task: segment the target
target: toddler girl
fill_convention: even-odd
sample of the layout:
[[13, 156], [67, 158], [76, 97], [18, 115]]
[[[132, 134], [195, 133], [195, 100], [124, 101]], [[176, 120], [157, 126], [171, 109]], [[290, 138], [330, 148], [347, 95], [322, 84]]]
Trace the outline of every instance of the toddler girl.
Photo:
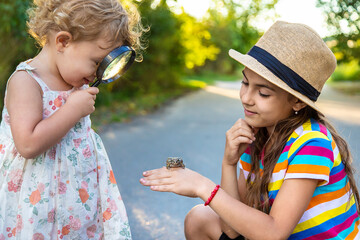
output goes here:
[[32, 59], [20, 63], [8, 81], [0, 132], [0, 239], [132, 239], [126, 213], [106, 151], [100, 138], [91, 128], [90, 114], [95, 110], [94, 105], [98, 89], [87, 85], [93, 81], [99, 62], [114, 48], [124, 45], [140, 48], [139, 39], [142, 30], [137, 13], [130, 15], [117, 0], [35, 0], [34, 8], [30, 9], [29, 31], [42, 47], [40, 53]]

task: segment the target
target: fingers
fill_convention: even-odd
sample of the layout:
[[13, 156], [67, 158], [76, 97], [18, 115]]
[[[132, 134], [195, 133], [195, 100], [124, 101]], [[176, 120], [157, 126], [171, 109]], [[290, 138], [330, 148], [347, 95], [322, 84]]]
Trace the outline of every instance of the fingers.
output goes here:
[[240, 139], [238, 138], [242, 139], [246, 139], [245, 138], [251, 141], [255, 141], [255, 135], [251, 130], [247, 129], [239, 128], [241, 129], [237, 129], [229, 136], [233, 139], [232, 140]]
[[95, 95], [99, 93], [99, 89], [96, 87], [90, 87], [86, 89], [88, 93], [93, 94], [91, 95]]
[[241, 144], [249, 144], [253, 143], [254, 140], [250, 139], [247, 137], [240, 136], [232, 140], [232, 142], [235, 146], [239, 146]]
[[150, 186], [150, 189], [154, 191], [165, 192], [170, 192], [172, 189], [170, 185], [162, 185], [158, 186]]
[[152, 180], [144, 178], [142, 178], [141, 177], [140, 182], [143, 186], [147, 186], [150, 187], [151, 190], [158, 191], [172, 191], [174, 185], [174, 181], [172, 178], [168, 178], [152, 179]]
[[99, 92], [99, 89], [96, 87], [90, 87], [85, 90], [90, 94], [91, 94], [91, 96], [94, 101], [95, 104], [96, 96]]
[[184, 169], [174, 170], [171, 169], [169, 170], [164, 167], [161, 168], [152, 170], [145, 171], [143, 174], [144, 177], [140, 179], [140, 183], [145, 186], [149, 186], [151, 190], [155, 191], [166, 192], [170, 192], [174, 191], [174, 188], [178, 180], [177, 175], [179, 170], [180, 171]]
[[176, 175], [176, 172], [180, 172], [184, 171], [184, 169], [179, 167], [176, 167], [168, 169], [164, 166], [164, 167], [158, 169], [150, 170], [143, 172], [143, 176], [146, 177], [151, 178], [155, 178], [164, 177], [162, 178], [174, 176]]
[[143, 172], [143, 176], [145, 177], [140, 179], [141, 184], [148, 186], [155, 184], [156, 185], [164, 183], [163, 179], [166, 179], [171, 177], [171, 173], [164, 167], [161, 168], [152, 170], [150, 170]]
[[174, 180], [171, 178], [155, 178], [149, 179], [151, 178], [141, 178], [140, 181], [141, 184], [145, 186], [158, 186], [169, 185], [174, 183]]
[[172, 192], [180, 195], [192, 197], [196, 197], [196, 191], [198, 184], [196, 184], [200, 178], [201, 175], [189, 169], [175, 168], [167, 170], [164, 166], [163, 168], [147, 171], [143, 173], [144, 177], [140, 179], [140, 183], [145, 186], [149, 186], [152, 191], [167, 192]]
[[163, 174], [167, 173], [167, 171], [166, 167], [162, 167], [162, 168], [150, 170], [148, 170], [144, 172], [143, 171], [143, 175], [144, 177], [148, 177], [150, 176]]
[[232, 126], [232, 128], [227, 131], [226, 136], [229, 141], [237, 141], [247, 143], [252, 143], [252, 141], [255, 141], [255, 136], [253, 128], [248, 125], [244, 120], [240, 119]]
[[231, 129], [237, 129], [239, 128], [248, 129], [252, 131], [252, 127], [244, 120], [240, 118], [241, 119], [238, 119], [234, 125], [233, 125]]

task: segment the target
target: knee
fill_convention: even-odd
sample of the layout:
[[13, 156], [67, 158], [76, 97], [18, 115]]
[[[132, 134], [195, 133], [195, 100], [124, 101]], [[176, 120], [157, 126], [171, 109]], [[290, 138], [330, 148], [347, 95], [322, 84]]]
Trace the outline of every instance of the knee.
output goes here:
[[207, 226], [206, 222], [210, 221], [209, 215], [210, 215], [209, 211], [209, 207], [206, 207], [202, 205], [197, 205], [189, 211], [185, 218], [184, 225], [184, 227], [185, 235], [189, 236], [203, 232], [205, 231], [204, 226]]

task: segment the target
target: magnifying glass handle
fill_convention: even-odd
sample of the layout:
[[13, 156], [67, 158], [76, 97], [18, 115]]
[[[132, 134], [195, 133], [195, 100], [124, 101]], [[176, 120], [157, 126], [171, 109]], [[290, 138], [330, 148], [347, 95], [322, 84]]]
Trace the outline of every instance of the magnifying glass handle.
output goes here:
[[96, 87], [102, 82], [100, 80], [96, 80], [90, 87]]

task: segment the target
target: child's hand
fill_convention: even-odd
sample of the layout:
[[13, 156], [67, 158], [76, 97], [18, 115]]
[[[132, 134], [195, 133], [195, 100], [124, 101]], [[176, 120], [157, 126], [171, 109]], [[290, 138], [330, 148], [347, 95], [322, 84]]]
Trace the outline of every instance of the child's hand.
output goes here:
[[259, 130], [253, 128], [242, 119], [239, 119], [226, 133], [226, 142], [224, 156], [224, 163], [230, 165], [236, 165], [240, 157], [244, 152], [250, 143], [251, 144], [255, 139], [255, 133]]
[[94, 87], [89, 87], [89, 88], [81, 90], [75, 91], [71, 94], [67, 100], [66, 104], [73, 107], [74, 108], [74, 112], [80, 112], [81, 117], [84, 117], [92, 113], [95, 109], [94, 104], [95, 104], [96, 94], [98, 94], [99, 90], [98, 88]]
[[144, 178], [140, 178], [140, 183], [145, 186], [149, 186], [151, 190], [155, 191], [166, 192], [172, 192], [181, 195], [189, 197], [200, 197], [202, 193], [209, 194], [207, 189], [210, 184], [210, 186], [214, 185], [210, 180], [196, 172], [191, 170], [187, 168], [184, 169], [180, 168], [176, 168], [166, 169], [166, 167], [161, 168], [147, 171], [143, 173]]

